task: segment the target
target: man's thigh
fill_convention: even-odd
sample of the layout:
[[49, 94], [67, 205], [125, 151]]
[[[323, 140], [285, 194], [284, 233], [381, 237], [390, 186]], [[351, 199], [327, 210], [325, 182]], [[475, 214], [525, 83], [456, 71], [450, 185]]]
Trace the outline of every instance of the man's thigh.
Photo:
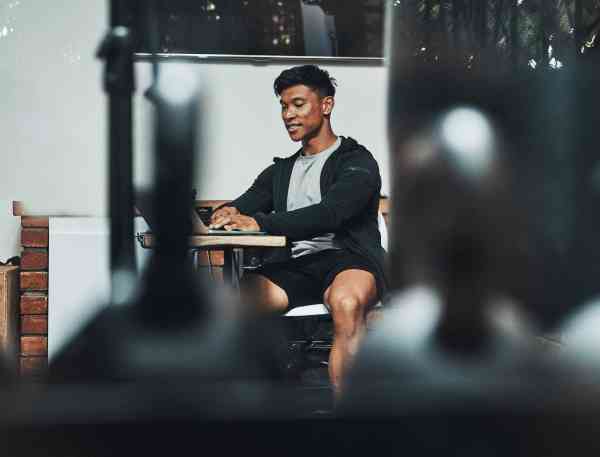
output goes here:
[[246, 301], [255, 309], [262, 312], [285, 312], [289, 306], [289, 299], [286, 291], [273, 282], [265, 276], [255, 273], [250, 273], [244, 275], [240, 285], [243, 298]]
[[375, 304], [379, 298], [378, 294], [376, 277], [373, 269], [366, 260], [357, 254], [345, 251], [338, 251], [335, 256], [331, 261], [327, 271], [324, 275], [324, 282], [322, 295], [325, 303], [329, 306], [333, 302], [337, 302], [344, 298], [357, 299], [361, 304], [370, 305]]
[[251, 276], [261, 277], [260, 281], [270, 287], [270, 290], [277, 290], [279, 294], [284, 294], [286, 298], [286, 305], [284, 310], [299, 306], [317, 303], [322, 300], [322, 291], [320, 282], [305, 271], [306, 258], [299, 261], [294, 261], [269, 265], [263, 267], [255, 271]]
[[[361, 296], [365, 296], [368, 301], [372, 289], [377, 296], [374, 274], [370, 272], [368, 264], [358, 255], [342, 250], [328, 250], [290, 260], [289, 262], [267, 265], [254, 272], [264, 277], [286, 294], [289, 308], [323, 302], [325, 292], [335, 283], [334, 290], [364, 292]], [[344, 272], [350, 272], [343, 274], [336, 283], [337, 277]], [[342, 287], [345, 283], [348, 287]]]

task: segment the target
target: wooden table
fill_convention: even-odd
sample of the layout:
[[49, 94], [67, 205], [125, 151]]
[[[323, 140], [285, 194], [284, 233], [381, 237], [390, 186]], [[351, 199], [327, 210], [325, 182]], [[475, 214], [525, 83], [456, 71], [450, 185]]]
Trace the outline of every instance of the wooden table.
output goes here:
[[[241, 262], [239, 258], [242, 253], [244, 248], [256, 247], [271, 248], [282, 248], [286, 246], [286, 236], [260, 235], [194, 235], [189, 237], [188, 245], [194, 254], [194, 266], [198, 267], [198, 252], [205, 250], [223, 250], [224, 254], [224, 264], [223, 269], [224, 279], [234, 287], [238, 287], [241, 274]], [[147, 232], [138, 234], [138, 238], [143, 248], [153, 248], [155, 241], [155, 236], [151, 233]]]

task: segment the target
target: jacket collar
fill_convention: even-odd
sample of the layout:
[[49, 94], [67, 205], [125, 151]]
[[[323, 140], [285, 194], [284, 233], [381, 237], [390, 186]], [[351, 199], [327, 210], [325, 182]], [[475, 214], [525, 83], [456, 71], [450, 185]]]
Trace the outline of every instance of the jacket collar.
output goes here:
[[[338, 149], [332, 154], [335, 155], [357, 148], [358, 144], [353, 138], [349, 137], [340, 136], [342, 141]], [[293, 155], [283, 158], [279, 157], [274, 157], [274, 162], [278, 161], [283, 160], [294, 162], [301, 153], [303, 148], [298, 149]]]

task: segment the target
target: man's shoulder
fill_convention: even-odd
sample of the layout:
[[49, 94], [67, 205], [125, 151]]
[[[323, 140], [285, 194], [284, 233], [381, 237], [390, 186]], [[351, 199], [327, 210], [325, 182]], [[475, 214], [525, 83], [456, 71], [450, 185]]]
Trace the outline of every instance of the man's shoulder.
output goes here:
[[338, 157], [340, 159], [335, 161], [335, 169], [337, 173], [343, 175], [349, 171], [356, 171], [360, 170], [366, 172], [380, 181], [381, 177], [378, 164], [374, 157], [367, 148], [351, 138], [347, 138], [347, 141], [343, 141]]
[[339, 152], [348, 158], [353, 157], [357, 157], [367, 159], [375, 160], [371, 152], [363, 145], [358, 142], [354, 139], [350, 137], [344, 137], [342, 140], [342, 144], [340, 145]]

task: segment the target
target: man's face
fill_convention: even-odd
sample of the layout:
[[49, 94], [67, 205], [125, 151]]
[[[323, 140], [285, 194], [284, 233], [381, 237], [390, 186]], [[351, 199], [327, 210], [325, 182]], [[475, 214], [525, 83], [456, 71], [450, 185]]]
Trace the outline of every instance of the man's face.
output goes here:
[[330, 114], [333, 107], [333, 97], [327, 97], [321, 98], [317, 92], [310, 88], [304, 85], [296, 85], [282, 91], [280, 96], [280, 100], [282, 111], [282, 119], [290, 137], [294, 141], [304, 141], [316, 136], [319, 133], [325, 119]]

